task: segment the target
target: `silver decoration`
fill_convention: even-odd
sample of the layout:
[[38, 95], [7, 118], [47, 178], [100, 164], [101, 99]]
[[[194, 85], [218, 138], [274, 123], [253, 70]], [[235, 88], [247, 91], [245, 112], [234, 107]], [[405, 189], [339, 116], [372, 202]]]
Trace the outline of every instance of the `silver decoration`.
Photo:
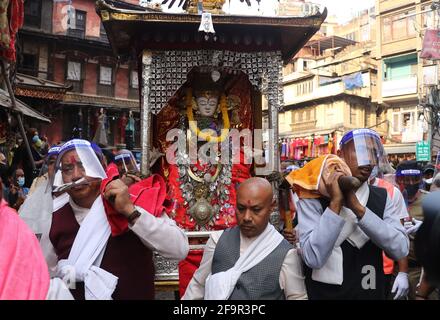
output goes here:
[[142, 61], [143, 65], [142, 80], [143, 85], [142, 88], [142, 93], [141, 124], [141, 138], [142, 152], [141, 167], [141, 171], [143, 175], [149, 175], [150, 171], [150, 141], [152, 133], [150, 129], [151, 125], [151, 108], [154, 106], [150, 100], [155, 94], [151, 94], [150, 85], [151, 78], [154, 74], [152, 72], [152, 53], [146, 50], [143, 55]]
[[276, 108], [280, 109], [283, 105], [282, 82], [282, 57], [280, 51], [266, 52], [240, 52], [213, 50], [194, 50], [192, 51], [156, 51], [151, 54], [151, 62], [143, 63], [144, 95], [147, 87], [151, 105], [149, 110], [155, 115], [159, 113], [168, 101], [185, 82], [187, 78], [187, 74], [193, 67], [200, 66], [239, 68], [242, 71], [247, 74], [252, 85], [266, 95]]
[[178, 280], [179, 276], [178, 271], [178, 261], [174, 261], [170, 259], [167, 259], [155, 252], [154, 252], [155, 276], [155, 280], [160, 281], [165, 281]]

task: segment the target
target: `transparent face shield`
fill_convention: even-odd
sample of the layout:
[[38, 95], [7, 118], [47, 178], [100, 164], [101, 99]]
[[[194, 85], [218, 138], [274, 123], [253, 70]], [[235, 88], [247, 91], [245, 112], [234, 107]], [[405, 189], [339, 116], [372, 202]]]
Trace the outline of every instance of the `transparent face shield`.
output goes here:
[[402, 170], [397, 172], [396, 175], [396, 181], [400, 184], [406, 187], [407, 186], [414, 185], [418, 185], [421, 183], [422, 179], [422, 173], [420, 170], [416, 169], [405, 169], [407, 170]]
[[71, 188], [84, 184], [88, 184], [93, 180], [106, 178], [106, 174], [103, 167], [96, 154], [92, 148], [90, 142], [80, 139], [74, 139], [65, 143], [60, 149], [55, 166], [55, 172], [52, 181], [52, 192], [63, 192], [67, 191]]
[[119, 174], [121, 177], [126, 174], [139, 175], [140, 172], [137, 165], [136, 160], [133, 154], [128, 150], [123, 150], [119, 152], [119, 154], [115, 156], [114, 161], [118, 168]]
[[367, 129], [357, 129], [359, 130], [354, 130], [346, 134], [341, 141], [340, 146], [344, 158], [347, 163], [355, 163], [358, 167], [367, 166], [378, 167], [375, 171], [377, 174], [385, 171], [389, 166], [387, 156], [380, 139], [379, 135], [374, 131]]

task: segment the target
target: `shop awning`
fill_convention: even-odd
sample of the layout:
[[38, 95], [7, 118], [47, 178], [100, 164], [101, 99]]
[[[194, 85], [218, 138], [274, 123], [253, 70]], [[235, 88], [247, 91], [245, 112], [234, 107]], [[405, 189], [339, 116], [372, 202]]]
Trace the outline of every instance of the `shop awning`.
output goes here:
[[386, 144], [385, 143], [384, 148], [388, 155], [389, 154], [401, 154], [412, 153], [416, 153], [416, 147], [415, 143], [410, 143], [412, 144]]
[[[34, 118], [39, 120], [42, 121], [50, 123], [51, 122], [48, 118], [44, 116], [21, 101], [17, 99], [16, 98], [17, 107], [17, 111], [21, 113], [26, 116]], [[12, 107], [12, 103], [8, 93], [2, 89], [0, 89], [0, 106], [3, 107], [11, 109]]]

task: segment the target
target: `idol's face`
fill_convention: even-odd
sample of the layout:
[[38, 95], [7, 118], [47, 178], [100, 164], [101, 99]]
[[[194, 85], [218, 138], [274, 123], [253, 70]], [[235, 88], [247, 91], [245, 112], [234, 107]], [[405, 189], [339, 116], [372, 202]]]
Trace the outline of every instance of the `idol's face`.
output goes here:
[[212, 117], [216, 112], [218, 104], [218, 97], [214, 96], [201, 96], [203, 97], [198, 97], [196, 100], [198, 108], [199, 111], [202, 116], [208, 117]]

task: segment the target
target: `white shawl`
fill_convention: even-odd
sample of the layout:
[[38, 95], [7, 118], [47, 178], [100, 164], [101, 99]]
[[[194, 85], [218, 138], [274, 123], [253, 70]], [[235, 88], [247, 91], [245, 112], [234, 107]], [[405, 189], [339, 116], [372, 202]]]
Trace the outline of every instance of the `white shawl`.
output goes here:
[[[312, 279], [319, 282], [341, 285], [343, 281], [343, 257], [340, 245], [346, 240], [353, 246], [361, 249], [370, 238], [358, 227], [356, 215], [349, 209], [343, 206], [339, 215], [346, 221], [336, 241], [335, 245], [331, 254], [324, 266], [319, 269], [313, 269], [312, 274]], [[363, 183], [356, 193], [357, 197], [362, 206], [366, 206], [369, 196], [369, 188], [367, 183]]]
[[58, 261], [57, 270], [57, 277], [69, 281], [71, 286], [77, 281], [84, 282], [85, 296], [85, 300], [111, 300], [111, 296], [115, 289], [117, 284], [118, 278], [112, 274], [100, 268], [99, 268], [111, 231], [105, 212], [101, 196], [98, 196], [81, 225], [75, 239], [68, 258]]
[[226, 271], [220, 272], [213, 275], [211, 274], [206, 278], [204, 300], [225, 300], [230, 297], [241, 274], [249, 270], [259, 263], [279, 245], [283, 239], [279, 232], [269, 223], [266, 228], [252, 243], [240, 257], [232, 268]]

